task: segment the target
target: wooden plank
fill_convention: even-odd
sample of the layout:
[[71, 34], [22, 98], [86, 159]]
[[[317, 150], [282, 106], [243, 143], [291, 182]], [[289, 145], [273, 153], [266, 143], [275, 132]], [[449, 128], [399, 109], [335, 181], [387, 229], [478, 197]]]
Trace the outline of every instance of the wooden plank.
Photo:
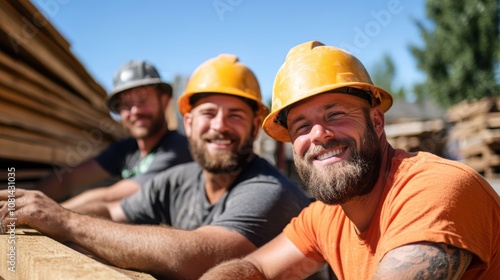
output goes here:
[[497, 142], [495, 143], [499, 143], [500, 141], [500, 129], [496, 129], [496, 130], [489, 129], [481, 132], [482, 138], [484, 139], [484, 143], [491, 144]]
[[456, 122], [465, 120], [470, 118], [474, 116], [485, 112], [489, 112], [495, 108], [496, 102], [496, 98], [485, 98], [475, 101], [464, 101], [457, 104], [448, 109], [447, 115], [447, 119], [451, 122]]
[[[500, 165], [500, 156], [498, 155], [491, 155], [491, 157], [489, 158], [476, 157], [472, 157], [461, 160], [464, 163], [478, 172], [482, 173], [485, 172], [492, 167]], [[488, 176], [492, 176], [491, 171], [488, 175]]]
[[[0, 80], [0, 100], [2, 100], [11, 107], [14, 106], [17, 108], [21, 107], [29, 111], [33, 114], [43, 115], [43, 118], [37, 121], [42, 121], [45, 119], [50, 119], [56, 122], [69, 125], [74, 128], [80, 128], [80, 131], [98, 130], [104, 141], [115, 140], [120, 134], [124, 134], [122, 127], [117, 122], [106, 116], [99, 119], [94, 119], [79, 111], [77, 107], [70, 108], [66, 103], [56, 101], [50, 98], [41, 96], [41, 99], [37, 99], [35, 96], [25, 95], [21, 94], [24, 92], [16, 92], [3, 86]], [[24, 87], [28, 85], [28, 83], [23, 83]], [[0, 69], [0, 77], [3, 75]]]
[[444, 129], [444, 121], [440, 119], [425, 121], [416, 121], [403, 123], [399, 123], [386, 125], [385, 129], [387, 137], [391, 138], [395, 137], [415, 135], [419, 135], [425, 132], [432, 132], [439, 131]]
[[[16, 187], [18, 187], [17, 184], [19, 181], [32, 180], [38, 180], [38, 179], [47, 175], [51, 172], [49, 168], [43, 169], [20, 169], [18, 168], [15, 173], [16, 183]], [[7, 182], [8, 178], [7, 172], [0, 172], [0, 181], [5, 182]], [[4, 189], [8, 188], [6, 184], [2, 184], [0, 188], [0, 189]]]
[[[31, 94], [24, 94], [24, 89], [18, 88], [18, 91], [15, 91], [10, 88], [6, 88], [0, 81], [0, 97], [8, 104], [14, 104], [21, 106], [50, 118], [76, 126], [81, 126], [92, 127], [93, 125], [97, 125], [96, 123], [78, 113], [79, 110], [77, 108], [72, 112], [66, 105], [59, 103], [53, 98], [43, 98], [39, 99]], [[23, 88], [27, 87], [28, 83], [21, 83]], [[4, 75], [0, 69], [0, 79]]]
[[0, 150], [0, 158], [33, 162], [37, 162], [50, 164], [55, 163], [64, 163], [65, 161], [66, 153], [63, 151], [59, 151], [54, 147], [43, 146], [35, 144], [29, 143], [24, 143], [19, 141], [15, 141], [11, 139], [0, 138], [0, 147], [2, 147]]
[[[21, 16], [26, 17], [34, 17], [39, 22], [38, 26], [40, 31], [46, 33], [48, 37], [49, 37], [63, 49], [69, 49], [70, 45], [68, 41], [50, 24], [45, 16], [39, 12], [35, 6], [28, 0], [19, 0], [15, 1], [11, 1], [10, 4], [18, 11]], [[44, 2], [49, 5], [52, 4], [51, 8], [56, 9], [60, 8], [62, 5], [57, 5], [63, 2], [48, 2]]]
[[[0, 160], [6, 163], [15, 162], [21, 165], [15, 170], [18, 175], [20, 187], [34, 186], [31, 180], [35, 181], [54, 165], [72, 166], [96, 154], [113, 141], [127, 136], [121, 125], [110, 117], [105, 101], [106, 93], [103, 87], [97, 83], [71, 51], [70, 45], [42, 14], [27, 0], [12, 1], [0, 0]], [[41, 170], [35, 170], [39, 165]]]
[[55, 120], [40, 113], [31, 111], [27, 108], [19, 106], [15, 104], [8, 104], [0, 101], [0, 123], [29, 130], [54, 137], [68, 138], [74, 141], [79, 141], [84, 137], [86, 133], [85, 129], [73, 126], [66, 123]]
[[89, 114], [94, 113], [98, 110], [101, 114], [109, 112], [106, 110], [99, 110], [99, 108], [93, 107], [89, 103], [85, 102], [82, 98], [78, 97], [76, 93], [68, 91], [67, 89], [59, 85], [50, 79], [30, 67], [19, 60], [15, 60], [4, 53], [0, 51], [0, 65], [3, 65], [6, 69], [6, 71], [11, 72], [16, 78], [14, 79], [24, 79], [35, 85], [39, 85], [40, 89], [52, 98], [56, 98], [60, 100], [63, 100], [70, 105], [75, 106], [81, 106], [78, 108]]
[[456, 139], [465, 138], [471, 135], [476, 135], [484, 131], [493, 129], [500, 128], [500, 112], [491, 112], [489, 113], [482, 114], [468, 120], [459, 122], [455, 124], [449, 135], [451, 139]]
[[[0, 22], [0, 28], [6, 31], [13, 41], [28, 52], [50, 71], [60, 78], [73, 88], [95, 106], [105, 109], [105, 104], [102, 103], [102, 97], [98, 96], [79, 75], [80, 73], [76, 73], [73, 63], [79, 63], [68, 54], [68, 50], [61, 49], [52, 41], [42, 33], [38, 32], [38, 28], [32, 23], [25, 18], [20, 17], [12, 7], [11, 5], [4, 1], [0, 1], [0, 18], [3, 18]], [[32, 32], [27, 34], [27, 28]]]
[[[42, 134], [28, 130], [18, 128], [0, 124], [0, 137], [6, 139], [12, 139], [13, 141], [17, 141], [30, 143], [37, 144], [45, 146], [54, 146], [75, 145], [78, 143], [67, 138], [57, 138], [51, 137], [45, 134]], [[103, 145], [109, 144], [106, 141]]]
[[462, 122], [455, 124], [459, 127], [470, 127], [468, 126], [477, 127], [486, 127], [491, 128], [500, 127], [500, 112], [487, 112], [489, 113], [483, 112], [485, 113], [481, 112], [479, 113], [467, 120], [461, 121]]
[[[6, 75], [4, 70], [3, 74], [0, 73], [0, 83], [8, 85], [13, 88], [16, 87], [20, 93], [28, 94], [43, 103], [49, 103], [59, 109], [69, 111], [80, 123], [84, 123], [95, 128], [100, 128], [105, 134], [109, 134], [114, 139], [124, 138], [126, 134], [120, 124], [110, 118], [107, 108], [104, 112], [98, 108], [93, 107], [89, 104], [84, 102], [66, 90], [21, 63], [17, 62], [0, 52], [0, 65], [6, 65], [11, 72], [18, 73], [18, 76], [10, 75]], [[40, 85], [37, 88], [36, 84]]]
[[[68, 247], [44, 235], [39, 233], [35, 230], [23, 228], [16, 228], [15, 233], [3, 235], [0, 235], [0, 249], [2, 253], [0, 256], [0, 277], [10, 280], [38, 279], [83, 279], [87, 278], [108, 280], [117, 279], [155, 279], [149, 274], [121, 269], [116, 269], [95, 260]], [[11, 265], [15, 265], [15, 271], [10, 271], [8, 267], [14, 267]], [[9, 243], [9, 240], [15, 240], [15, 243]], [[13, 263], [9, 263], [12, 259]]]
[[[82, 161], [95, 155], [108, 145], [108, 143], [99, 143], [95, 142], [91, 139], [82, 138], [77, 142], [71, 144], [67, 144], [62, 142], [55, 144], [51, 141], [37, 141], [37, 139], [43, 139], [43, 137], [27, 132], [22, 133], [18, 131], [15, 135], [4, 134], [3, 128], [0, 134], [0, 158], [50, 164], [60, 164], [68, 166], [74, 166]], [[25, 138], [19, 137], [19, 135], [26, 135], [30, 137]], [[10, 129], [5, 132], [16, 131], [15, 129]]]

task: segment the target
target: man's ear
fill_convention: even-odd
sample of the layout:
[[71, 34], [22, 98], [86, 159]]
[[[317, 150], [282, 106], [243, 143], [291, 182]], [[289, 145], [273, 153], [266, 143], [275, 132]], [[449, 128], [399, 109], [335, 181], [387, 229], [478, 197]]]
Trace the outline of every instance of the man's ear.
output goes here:
[[192, 129], [191, 125], [192, 125], [193, 118], [191, 113], [185, 113], [183, 117], [184, 130], [187, 137], [191, 136]]
[[374, 128], [376, 132], [380, 137], [384, 131], [384, 123], [385, 125], [384, 113], [378, 109], [376, 108], [375, 108], [371, 110], [371, 117]]
[[166, 110], [167, 106], [168, 106], [171, 99], [171, 98], [172, 97], [167, 94], [160, 94], [160, 103], [163, 109]]
[[257, 115], [255, 115], [253, 121], [253, 129], [252, 134], [255, 140], [256, 139], [257, 139], [258, 134], [259, 134], [262, 122], [262, 117]]

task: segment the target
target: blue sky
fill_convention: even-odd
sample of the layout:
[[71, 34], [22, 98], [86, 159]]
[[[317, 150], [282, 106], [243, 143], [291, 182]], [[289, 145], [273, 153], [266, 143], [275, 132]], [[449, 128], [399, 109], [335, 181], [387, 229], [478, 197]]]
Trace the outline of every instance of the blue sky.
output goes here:
[[423, 44], [413, 19], [425, 20], [425, 1], [411, 0], [354, 0], [350, 1], [330, 0], [290, 1], [278, 0], [120, 0], [33, 0], [32, 2], [48, 19], [70, 43], [73, 52], [91, 74], [106, 90], [110, 89], [114, 72], [125, 62], [132, 59], [141, 59], [149, 61], [157, 66], [164, 80], [171, 81], [175, 75], [190, 75], [195, 68], [204, 61], [221, 53], [230, 53], [238, 55], [241, 61], [251, 68], [259, 80], [264, 99], [270, 100], [274, 77], [290, 48], [306, 41], [317, 40], [329, 45], [341, 47], [355, 54], [365, 65], [370, 72], [386, 52], [394, 59], [398, 71], [397, 84], [408, 88], [424, 76], [416, 69], [416, 63], [408, 48], [410, 44]]

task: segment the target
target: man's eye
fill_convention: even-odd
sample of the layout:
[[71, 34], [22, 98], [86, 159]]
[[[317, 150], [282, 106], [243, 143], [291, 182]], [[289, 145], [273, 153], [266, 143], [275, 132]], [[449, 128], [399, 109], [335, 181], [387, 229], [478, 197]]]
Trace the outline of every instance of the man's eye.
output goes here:
[[233, 119], [243, 119], [243, 116], [239, 114], [233, 114], [229, 116]]
[[199, 113], [201, 114], [200, 115], [207, 117], [212, 117], [216, 115], [212, 112], [208, 111], [203, 111]]
[[308, 130], [309, 126], [308, 124], [298, 124], [300, 125], [296, 125], [294, 129], [293, 128], [294, 134], [300, 134], [306, 132]]
[[340, 112], [336, 111], [338, 112], [333, 112], [328, 114], [327, 116], [327, 120], [334, 120], [340, 117], [345, 114], [344, 112]]

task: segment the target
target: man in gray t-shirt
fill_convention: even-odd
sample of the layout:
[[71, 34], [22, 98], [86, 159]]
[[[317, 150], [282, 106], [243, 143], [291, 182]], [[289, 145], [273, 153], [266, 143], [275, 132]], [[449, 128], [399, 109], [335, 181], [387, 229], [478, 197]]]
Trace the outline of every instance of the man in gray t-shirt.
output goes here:
[[[178, 165], [156, 177], [132, 196], [121, 203], [106, 204], [106, 211], [98, 212], [120, 223], [68, 211], [41, 193], [16, 189], [16, 196], [23, 199], [16, 200], [16, 226], [25, 224], [57, 240], [73, 242], [116, 266], [143, 271], [168, 279], [197, 279], [206, 271], [217, 264], [230, 259], [243, 257], [280, 233], [283, 227], [309, 203], [308, 197], [294, 184], [267, 162], [254, 154], [253, 143], [259, 133], [261, 121], [268, 111], [261, 101], [260, 89], [255, 75], [233, 55], [222, 55], [204, 62], [191, 76], [184, 93], [177, 103], [183, 118], [185, 131], [193, 159], [196, 163]], [[128, 224], [124, 222], [141, 222], [149, 225]], [[7, 193], [0, 191], [0, 197], [7, 197]], [[7, 220], [0, 220], [5, 225], [9, 224]]]
[[122, 202], [122, 208], [129, 222], [151, 224], [166, 224], [176, 228], [188, 230], [195, 229], [205, 225], [221, 226], [240, 233], [252, 242], [255, 246], [259, 247], [280, 233], [284, 226], [306, 206], [309, 202], [302, 190], [262, 158], [255, 156], [242, 171], [219, 200], [214, 204], [210, 203], [205, 194], [205, 178], [201, 168], [198, 163], [191, 163], [179, 165], [159, 174], [138, 192]]

